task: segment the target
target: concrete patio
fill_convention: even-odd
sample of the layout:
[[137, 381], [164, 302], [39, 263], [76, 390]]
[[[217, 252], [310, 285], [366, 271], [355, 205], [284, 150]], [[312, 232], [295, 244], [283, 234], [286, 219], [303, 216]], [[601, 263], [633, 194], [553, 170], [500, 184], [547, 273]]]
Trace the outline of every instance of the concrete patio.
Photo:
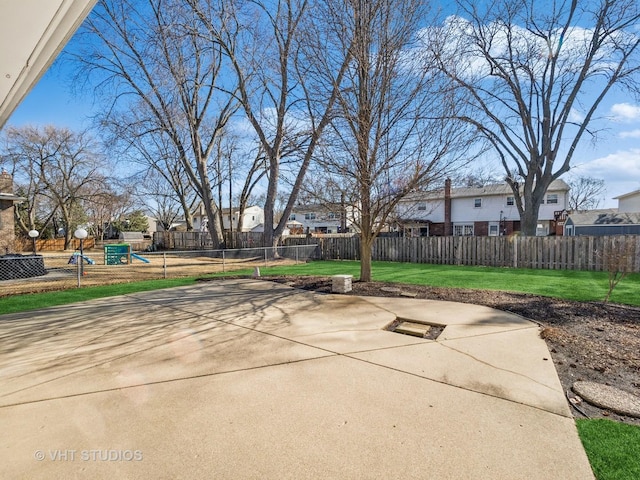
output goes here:
[[[479, 306], [422, 300], [314, 294], [259, 280], [228, 280], [99, 300], [33, 312], [0, 316], [0, 478], [189, 479], [341, 478], [516, 479], [593, 479], [552, 360], [536, 324], [517, 316]], [[447, 325], [436, 341], [398, 334], [383, 329], [398, 317]]]

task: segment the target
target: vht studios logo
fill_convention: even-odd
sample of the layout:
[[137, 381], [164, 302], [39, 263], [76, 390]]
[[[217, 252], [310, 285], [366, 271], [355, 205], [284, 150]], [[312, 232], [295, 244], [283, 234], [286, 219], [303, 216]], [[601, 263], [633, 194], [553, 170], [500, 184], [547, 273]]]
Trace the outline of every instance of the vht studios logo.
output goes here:
[[94, 449], [80, 450], [58, 449], [56, 450], [37, 450], [34, 454], [35, 459], [39, 461], [50, 460], [48, 461], [71, 462], [78, 461], [109, 462], [118, 462], [139, 461], [143, 461], [143, 453], [139, 450]]

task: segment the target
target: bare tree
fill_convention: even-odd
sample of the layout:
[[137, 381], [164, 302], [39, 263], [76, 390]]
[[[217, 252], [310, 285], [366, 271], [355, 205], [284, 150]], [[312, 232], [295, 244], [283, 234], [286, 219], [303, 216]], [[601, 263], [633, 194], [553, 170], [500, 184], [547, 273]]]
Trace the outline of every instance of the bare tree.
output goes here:
[[94, 237], [100, 239], [106, 239], [108, 235], [112, 230], [113, 222], [125, 212], [133, 210], [134, 206], [131, 190], [118, 185], [104, 185], [101, 191], [94, 192], [85, 203], [85, 213], [89, 230]]
[[631, 237], [611, 236], [613, 237], [607, 237], [602, 250], [599, 254], [601, 260], [608, 275], [608, 289], [603, 302], [607, 303], [616, 287], [628, 274], [633, 272], [633, 265], [635, 261], [635, 240]]
[[[328, 43], [319, 40], [318, 34], [324, 40], [327, 34], [323, 30], [326, 19], [320, 13], [327, 11], [327, 2], [306, 0], [289, 0], [244, 2], [224, 0], [210, 0], [206, 1], [188, 0], [212, 39], [220, 43], [228, 56], [238, 83], [237, 97], [255, 133], [266, 160], [268, 182], [264, 207], [265, 215], [265, 245], [275, 245], [284, 231], [286, 220], [294, 204], [323, 130], [328, 124], [341, 79], [349, 64], [350, 49], [328, 52]], [[275, 209], [282, 172], [282, 164], [296, 165], [288, 172], [293, 175], [292, 186], [281, 220], [274, 225]], [[313, 61], [332, 57], [331, 69], [322, 69], [322, 88], [317, 91], [318, 77], [312, 75]], [[222, 25], [214, 17], [222, 11], [226, 21]], [[243, 27], [251, 24], [250, 30]]]
[[108, 133], [106, 137], [112, 156], [117, 157], [117, 164], [129, 171], [132, 164], [140, 165], [140, 170], [131, 174], [126, 181], [139, 187], [133, 190], [137, 198], [150, 211], [158, 215], [161, 224], [172, 224], [176, 216], [182, 213], [187, 231], [193, 230], [193, 211], [198, 194], [180, 157], [180, 152], [175, 143], [162, 129], [150, 127], [155, 122], [139, 113], [145, 109], [143, 104], [139, 110], [110, 115], [101, 122], [106, 128]]
[[[77, 58], [85, 67], [82, 72], [95, 74], [102, 79], [100, 86], [112, 97], [113, 103], [106, 114], [133, 107], [138, 110], [140, 124], [149, 134], [164, 135], [172, 142], [178, 159], [203, 203], [208, 217], [208, 224], [214, 246], [219, 246], [223, 240], [218, 206], [213, 193], [210, 165], [210, 159], [217, 140], [237, 108], [233, 93], [236, 88], [227, 81], [224, 52], [216, 41], [200, 33], [194, 26], [197, 21], [192, 11], [179, 0], [147, 0], [143, 1], [117, 0], [101, 0], [85, 22], [84, 34], [89, 36], [84, 50], [78, 52]], [[222, 22], [224, 17], [215, 13], [211, 21]]]
[[428, 14], [428, 3], [420, 0], [353, 0], [346, 2], [335, 2], [331, 23], [334, 27], [334, 36], [342, 41], [341, 48], [352, 52], [353, 60], [341, 88], [330, 132], [323, 145], [321, 162], [340, 190], [340, 196], [355, 212], [352, 219], [361, 236], [361, 281], [371, 281], [371, 259], [373, 242], [385, 226], [400, 200], [409, 194], [443, 178], [456, 161], [461, 160], [468, 140], [464, 127], [451, 120], [455, 100], [444, 95], [447, 79], [424, 63], [418, 48], [418, 32]]
[[87, 132], [76, 133], [64, 128], [48, 126], [42, 128], [30, 126], [18, 128], [10, 128], [6, 130], [6, 155], [16, 167], [13, 171], [23, 173], [22, 181], [30, 186], [24, 192], [29, 195], [29, 223], [25, 224], [19, 219], [20, 228], [24, 231], [28, 228], [33, 228], [35, 221], [34, 213], [37, 207], [38, 198], [47, 200], [50, 204], [48, 216], [42, 221], [43, 227], [53, 220], [54, 215], [60, 217], [65, 231], [65, 250], [69, 246], [73, 232], [78, 225], [84, 222], [86, 215], [83, 204], [90, 200], [92, 196], [103, 190], [106, 180], [100, 170], [101, 161], [97, 153], [97, 147]]
[[267, 173], [266, 160], [262, 148], [258, 147], [253, 159], [248, 167], [245, 171], [245, 179], [238, 195], [239, 216], [237, 226], [237, 231], [242, 231], [243, 225], [244, 212], [249, 205], [250, 200], [254, 195], [255, 188]]
[[598, 208], [606, 189], [604, 180], [585, 176], [571, 177], [567, 182], [570, 188], [568, 203], [569, 210], [577, 211], [594, 209]]
[[485, 2], [458, 0], [461, 15], [449, 17], [441, 28], [425, 31], [425, 44], [439, 62], [441, 70], [453, 80], [457, 87], [470, 95], [469, 109], [456, 116], [478, 129], [478, 133], [492, 145], [503, 166], [520, 215], [523, 234], [535, 235], [540, 204], [551, 182], [568, 172], [576, 149], [585, 136], [595, 135], [596, 115], [604, 100], [617, 87], [632, 93], [638, 94], [640, 12], [637, 0], [566, 0], [555, 2], [536, 0], [496, 0]]

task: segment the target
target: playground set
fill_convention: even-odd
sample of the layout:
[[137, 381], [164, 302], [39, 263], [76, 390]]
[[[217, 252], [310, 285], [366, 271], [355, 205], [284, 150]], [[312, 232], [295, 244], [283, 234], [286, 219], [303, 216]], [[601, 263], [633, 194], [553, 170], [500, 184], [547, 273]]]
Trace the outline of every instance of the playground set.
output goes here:
[[[134, 260], [138, 260], [144, 263], [150, 263], [150, 260], [131, 251], [131, 244], [112, 244], [104, 246], [104, 265], [121, 265], [132, 264]], [[85, 255], [78, 252], [74, 252], [69, 260], [68, 264], [76, 264], [79, 260], [80, 256], [84, 262], [89, 265], [95, 265], [95, 260]]]

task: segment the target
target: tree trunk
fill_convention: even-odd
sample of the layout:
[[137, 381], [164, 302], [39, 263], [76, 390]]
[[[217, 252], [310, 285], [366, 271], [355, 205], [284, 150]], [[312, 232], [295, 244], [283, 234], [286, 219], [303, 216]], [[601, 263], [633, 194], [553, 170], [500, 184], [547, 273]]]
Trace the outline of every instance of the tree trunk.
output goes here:
[[529, 202], [529, 206], [520, 214], [521, 226], [521, 233], [526, 236], [535, 236], [537, 231], [538, 218], [539, 214], [539, 209], [540, 205], [536, 202]]
[[280, 159], [271, 157], [270, 159], [269, 178], [267, 193], [265, 201], [264, 216], [265, 214], [264, 225], [264, 247], [274, 247], [274, 241], [277, 242], [277, 238], [274, 238], [274, 216], [275, 204], [277, 193], [277, 185], [279, 174], [279, 165]]
[[184, 216], [187, 231], [193, 231], [193, 216], [190, 208], [185, 199], [181, 195], [180, 200], [180, 201]]
[[366, 182], [360, 186], [361, 202], [361, 227], [360, 249], [361, 263], [360, 282], [371, 282], [372, 278], [371, 265], [372, 247], [375, 236], [373, 233], [373, 223], [371, 217], [371, 192]]
[[361, 264], [360, 273], [360, 282], [368, 282], [372, 281], [372, 273], [371, 264], [372, 250], [373, 240], [370, 236], [366, 237], [363, 232], [360, 241]]
[[521, 231], [524, 236], [536, 236], [537, 229], [540, 207], [546, 193], [547, 189], [551, 182], [544, 179], [540, 179], [536, 182], [528, 178], [523, 185], [523, 204], [518, 205], [521, 224]]
[[207, 216], [208, 224], [208, 229], [214, 249], [220, 249], [224, 240], [222, 237], [222, 231], [219, 214], [219, 209], [215, 202], [212, 198], [211, 191], [205, 188], [203, 192], [203, 202]]

